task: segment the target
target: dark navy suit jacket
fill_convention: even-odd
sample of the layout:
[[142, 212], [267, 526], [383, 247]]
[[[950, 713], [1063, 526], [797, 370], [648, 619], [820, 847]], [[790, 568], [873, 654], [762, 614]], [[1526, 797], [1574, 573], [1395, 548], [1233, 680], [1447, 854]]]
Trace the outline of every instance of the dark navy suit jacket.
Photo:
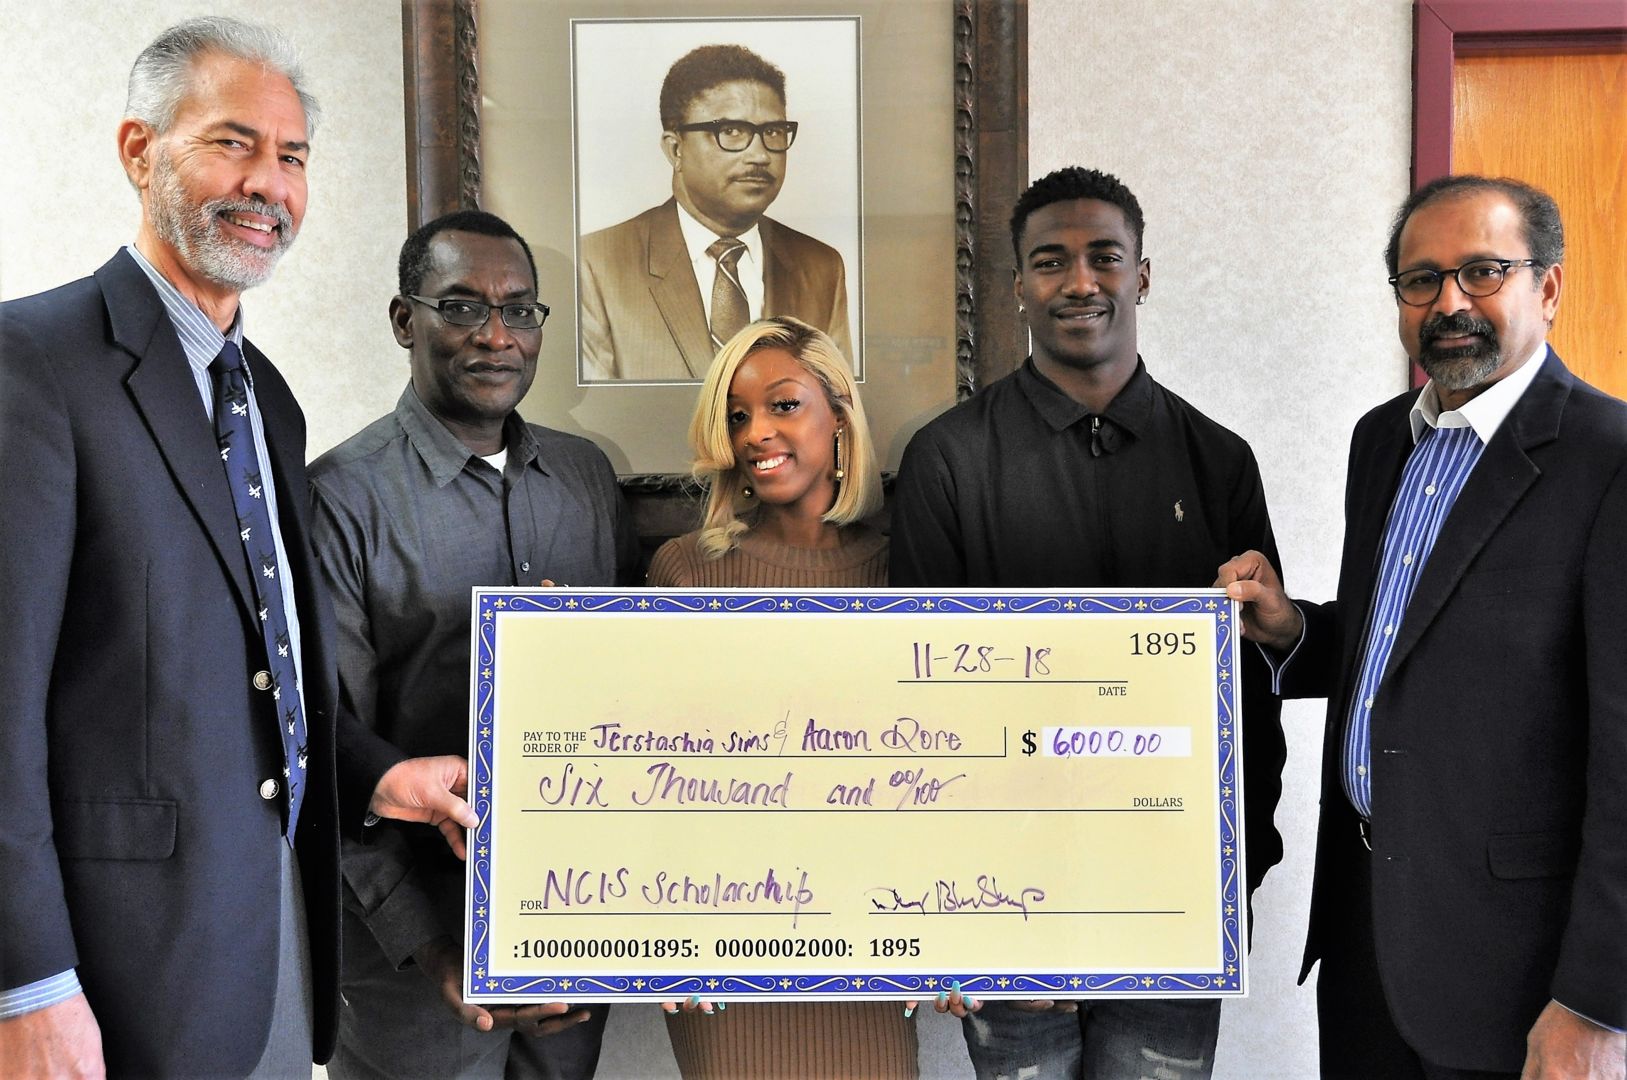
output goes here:
[[[1627, 1028], [1627, 406], [1576, 379], [1550, 349], [1534, 380], [1487, 446], [1444, 524], [1404, 616], [1371, 715], [1373, 922], [1379, 968], [1391, 1012], [1411, 1046], [1430, 1061], [1462, 1069], [1520, 1071], [1527, 1032], [1550, 997], [1601, 1023]], [[1328, 696], [1320, 835], [1305, 971], [1343, 930], [1345, 904], [1331, 860], [1356, 832], [1355, 814], [1341, 788], [1341, 748], [1385, 523], [1411, 442], [1408, 414], [1417, 392], [1410, 391], [1368, 413], [1355, 428], [1350, 455], [1343, 558], [1337, 601], [1307, 608], [1307, 634], [1283, 681], [1285, 696]]]
[[[0, 683], [0, 986], [16, 987], [75, 967], [101, 1029], [109, 1073], [158, 1076], [248, 1072], [267, 1040], [277, 966], [281, 801], [260, 798], [261, 782], [283, 776], [271, 696], [250, 682], [264, 662], [252, 588], [214, 435], [175, 331], [154, 289], [128, 254], [120, 252], [91, 278], [0, 306], [0, 612], [6, 623]], [[327, 1057], [337, 1014], [339, 789], [351, 793], [346, 819], [358, 822], [377, 779], [395, 756], [363, 730], [346, 732], [346, 757], [336, 756], [331, 612], [312, 566], [305, 520], [304, 419], [285, 382], [263, 355], [245, 346], [265, 429], [302, 632], [305, 703], [310, 730], [308, 786], [295, 847], [303, 877], [315, 974], [316, 1060]]]

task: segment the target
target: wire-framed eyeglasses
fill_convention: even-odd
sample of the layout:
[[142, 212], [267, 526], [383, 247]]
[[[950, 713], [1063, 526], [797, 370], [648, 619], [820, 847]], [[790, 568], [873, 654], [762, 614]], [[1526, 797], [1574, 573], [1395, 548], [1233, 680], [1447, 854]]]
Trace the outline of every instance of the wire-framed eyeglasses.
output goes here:
[[1420, 268], [1406, 271], [1388, 279], [1399, 300], [1411, 306], [1428, 306], [1439, 297], [1444, 281], [1447, 277], [1455, 278], [1459, 290], [1471, 297], [1487, 297], [1500, 291], [1508, 271], [1521, 267], [1538, 265], [1536, 260], [1479, 259], [1471, 261], [1454, 268], [1438, 270]]
[[794, 121], [774, 121], [759, 125], [748, 121], [733, 119], [719, 119], [710, 121], [676, 125], [675, 132], [690, 132], [705, 131], [711, 133], [719, 148], [724, 151], [736, 153], [745, 151], [760, 133], [766, 151], [784, 153], [794, 141], [799, 125]]
[[550, 313], [548, 305], [538, 302], [519, 302], [500, 305], [491, 305], [481, 301], [459, 297], [447, 298], [433, 298], [407, 294], [408, 299], [437, 309], [442, 318], [449, 324], [468, 327], [479, 327], [486, 323], [494, 307], [499, 310], [502, 323], [509, 328], [534, 330], [541, 327]]

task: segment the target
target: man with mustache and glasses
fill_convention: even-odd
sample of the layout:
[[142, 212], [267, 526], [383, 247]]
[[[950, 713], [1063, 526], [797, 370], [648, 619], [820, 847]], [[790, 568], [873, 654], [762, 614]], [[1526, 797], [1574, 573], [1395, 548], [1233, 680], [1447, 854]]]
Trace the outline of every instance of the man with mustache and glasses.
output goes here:
[[764, 215], [781, 190], [797, 124], [786, 119], [785, 74], [758, 55], [739, 45], [707, 45], [691, 51], [671, 66], [660, 91], [661, 147], [672, 169], [672, 199], [627, 221], [582, 237], [579, 263], [581, 364], [583, 381], [699, 381], [719, 347], [752, 320], [773, 315], [792, 315], [827, 332], [851, 361], [845, 269], [838, 251]]
[[[399, 291], [388, 307], [392, 331], [410, 358], [410, 380], [394, 410], [319, 458], [310, 467], [313, 542], [337, 615], [341, 717], [358, 721], [406, 754], [458, 754], [469, 745], [470, 589], [557, 583], [581, 586], [627, 584], [637, 571], [637, 538], [607, 457], [587, 439], [523, 422], [516, 408], [533, 381], [548, 307], [539, 301], [531, 248], [505, 221], [484, 211], [458, 211], [424, 224], [406, 239], [399, 259]], [[568, 1009], [562, 1004], [481, 1007], [462, 1003], [464, 867], [431, 833], [391, 824], [379, 827], [367, 842], [345, 841], [343, 999], [338, 1046], [328, 1072], [336, 1080], [393, 1080], [398, 1077], [582, 1078], [594, 1075], [607, 1007]]]
[[[1208, 587], [1220, 562], [1241, 543], [1276, 551], [1258, 467], [1247, 443], [1153, 380], [1137, 351], [1137, 316], [1150, 291], [1151, 267], [1142, 250], [1144, 223], [1140, 202], [1116, 176], [1071, 166], [1041, 177], [1018, 199], [1010, 225], [1016, 260], [1014, 292], [1031, 334], [1032, 354], [1020, 367], [924, 427], [907, 446], [893, 495], [890, 583], [900, 587], [1020, 587], [1047, 588]], [[1222, 1003], [1217, 999], [1050, 1000], [973, 1003], [950, 998], [939, 1005], [963, 1016], [967, 1046], [978, 1077], [1199, 1080], [1212, 1072]], [[1249, 895], [1283, 853], [1273, 821], [1285, 752], [1278, 702], [1269, 691], [1266, 666], [1251, 650], [1242, 657], [1246, 868]]]
[[410, 760], [356, 723], [336, 722], [331, 616], [305, 532], [304, 418], [278, 371], [245, 339], [241, 292], [266, 280], [297, 232], [306, 206], [306, 169], [315, 110], [291, 47], [279, 34], [232, 19], [203, 17], [167, 29], [136, 58], [118, 139], [119, 157], [143, 207], [136, 239], [88, 279], [0, 305], [0, 594], [9, 622], [0, 675], [0, 1067], [4, 1075], [305, 1076], [331, 1049], [337, 1016], [339, 823], [361, 832], [369, 812], [436, 824], [456, 847], [475, 815], [460, 797], [464, 766], [458, 757]]
[[1396, 216], [1387, 252], [1403, 347], [1431, 377], [1421, 392], [1408, 392], [1366, 414], [1353, 431], [1346, 499], [1346, 530], [1337, 600], [1321, 605], [1288, 601], [1268, 556], [1252, 550], [1222, 566], [1220, 580], [1244, 606], [1244, 632], [1270, 652], [1284, 696], [1327, 696], [1322, 804], [1305, 973], [1320, 958], [1317, 992], [1324, 1077], [1623, 1077], [1627, 1035], [1627, 486], [1627, 406], [1574, 378], [1545, 340], [1560, 302], [1564, 240], [1559, 210], [1549, 195], [1517, 181], [1464, 175], [1440, 178], [1413, 193]]

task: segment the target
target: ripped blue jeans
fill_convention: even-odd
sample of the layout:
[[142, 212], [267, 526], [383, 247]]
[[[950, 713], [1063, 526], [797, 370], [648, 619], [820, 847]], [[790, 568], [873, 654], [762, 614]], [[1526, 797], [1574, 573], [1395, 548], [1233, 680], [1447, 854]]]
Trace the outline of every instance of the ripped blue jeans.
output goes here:
[[1213, 1066], [1222, 1003], [1217, 998], [1080, 1001], [1078, 1013], [1023, 1012], [1002, 1001], [986, 1001], [980, 1011], [963, 1019], [963, 1030], [977, 1080], [1209, 1080]]

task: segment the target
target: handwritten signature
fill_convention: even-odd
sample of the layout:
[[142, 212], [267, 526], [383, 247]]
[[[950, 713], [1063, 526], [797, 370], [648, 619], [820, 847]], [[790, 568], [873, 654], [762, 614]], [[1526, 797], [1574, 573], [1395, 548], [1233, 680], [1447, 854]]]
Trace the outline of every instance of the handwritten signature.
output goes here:
[[1046, 896], [1044, 889], [1036, 886], [1025, 886], [1014, 892], [1003, 890], [993, 874], [980, 874], [972, 885], [939, 879], [928, 889], [918, 894], [906, 894], [893, 886], [879, 886], [866, 891], [874, 912], [910, 912], [921, 914], [941, 914], [1019, 911], [1027, 921], [1032, 907], [1042, 903]]

